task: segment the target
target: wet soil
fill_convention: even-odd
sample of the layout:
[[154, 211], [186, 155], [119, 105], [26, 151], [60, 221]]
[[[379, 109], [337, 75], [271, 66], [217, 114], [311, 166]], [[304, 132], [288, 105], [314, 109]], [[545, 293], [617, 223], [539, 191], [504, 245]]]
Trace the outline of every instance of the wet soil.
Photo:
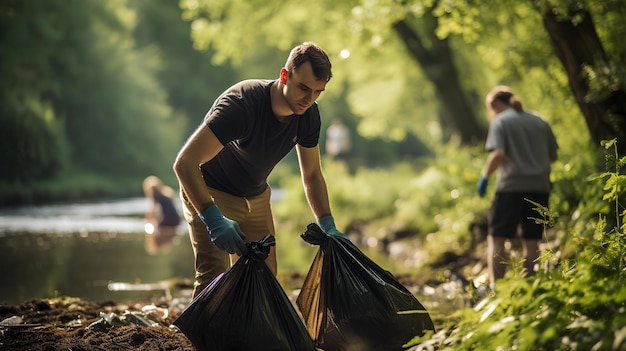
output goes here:
[[[0, 321], [6, 321], [0, 328], [0, 350], [23, 350], [36, 351], [65, 350], [76, 351], [99, 350], [105, 351], [128, 350], [195, 350], [182, 332], [170, 327], [180, 311], [175, 309], [171, 311], [167, 305], [156, 306], [161, 311], [169, 311], [166, 315], [155, 312], [143, 313], [142, 310], [146, 305], [140, 303], [133, 305], [119, 305], [112, 301], [93, 302], [70, 298], [63, 299], [34, 299], [19, 305], [0, 305]], [[102, 323], [103, 318], [101, 314], [122, 316], [126, 313], [135, 313], [145, 317], [153, 325], [147, 326], [131, 322], [124, 325], [115, 326], [107, 323]], [[6, 318], [22, 318], [19, 324], [10, 325], [11, 321]]]

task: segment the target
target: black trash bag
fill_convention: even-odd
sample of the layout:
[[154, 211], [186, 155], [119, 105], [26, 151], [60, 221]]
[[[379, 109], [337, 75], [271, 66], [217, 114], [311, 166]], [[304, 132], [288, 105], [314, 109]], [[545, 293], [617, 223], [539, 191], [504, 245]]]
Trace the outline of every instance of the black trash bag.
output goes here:
[[191, 302], [173, 323], [182, 331], [196, 348], [201, 351], [244, 351], [248, 350], [261, 351], [315, 351], [314, 345], [299, 315], [265, 262], [271, 247], [275, 245], [275, 237], [268, 235], [258, 242], [248, 243], [249, 254], [241, 258], [229, 269], [215, 279], [198, 295]]
[[362, 253], [350, 240], [325, 234], [317, 224], [311, 223], [301, 237], [308, 243], [320, 246], [297, 299], [297, 304], [304, 318], [305, 324], [316, 346], [327, 351], [346, 351], [350, 350], [369, 351], [388, 351], [403, 350], [402, 346], [417, 336], [423, 336], [427, 330], [435, 330], [433, 322], [422, 304], [389, 272], [383, 269]]

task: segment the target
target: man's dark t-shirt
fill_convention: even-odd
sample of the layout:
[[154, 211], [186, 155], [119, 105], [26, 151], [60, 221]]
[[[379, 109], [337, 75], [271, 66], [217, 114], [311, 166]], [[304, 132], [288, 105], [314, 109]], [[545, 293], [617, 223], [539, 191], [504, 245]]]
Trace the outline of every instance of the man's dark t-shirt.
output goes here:
[[245, 80], [226, 90], [215, 102], [205, 118], [205, 122], [225, 148], [210, 161], [201, 165], [202, 173], [207, 186], [236, 196], [250, 197], [261, 194], [267, 187], [267, 178], [274, 167], [296, 144], [306, 147], [315, 147], [318, 143], [321, 125], [318, 107], [316, 103], [302, 115], [291, 115], [284, 124], [278, 120], [272, 111], [270, 89], [277, 81], [269, 80]]

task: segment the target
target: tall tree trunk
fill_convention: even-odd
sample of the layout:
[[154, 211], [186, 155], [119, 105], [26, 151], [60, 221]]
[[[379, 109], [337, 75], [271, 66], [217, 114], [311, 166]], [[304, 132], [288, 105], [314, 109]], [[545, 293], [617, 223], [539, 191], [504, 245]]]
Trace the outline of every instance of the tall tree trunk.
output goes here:
[[586, 64], [600, 70], [608, 60], [604, 49], [595, 29], [593, 21], [589, 12], [579, 9], [573, 11], [565, 18], [559, 17], [550, 9], [542, 13], [544, 26], [551, 40], [552, 46], [568, 74], [570, 87], [583, 114], [592, 139], [598, 145], [603, 140], [617, 138], [622, 141], [618, 144], [623, 155], [626, 150], [626, 92], [622, 89], [611, 91], [595, 101], [589, 98], [590, 85], [583, 71]]
[[[393, 28], [402, 40], [409, 51], [419, 63], [426, 77], [434, 84], [437, 98], [442, 108], [442, 129], [451, 131], [453, 139], [457, 139], [460, 144], [469, 144], [483, 139], [486, 135], [486, 128], [479, 123], [473, 107], [464, 91], [460, 82], [458, 71], [455, 65], [449, 43], [447, 39], [441, 40], [436, 36], [435, 31], [437, 24], [437, 19], [428, 11], [424, 16], [419, 19], [420, 24], [426, 27], [425, 33], [428, 37], [422, 39], [417, 31], [410, 24], [407, 19], [400, 20], [394, 24]], [[428, 47], [424, 42], [429, 43]]]

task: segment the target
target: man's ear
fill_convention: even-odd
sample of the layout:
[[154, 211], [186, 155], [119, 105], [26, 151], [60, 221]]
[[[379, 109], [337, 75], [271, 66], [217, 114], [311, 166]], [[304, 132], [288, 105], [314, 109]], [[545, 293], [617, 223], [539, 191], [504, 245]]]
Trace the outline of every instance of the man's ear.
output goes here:
[[286, 84], [288, 77], [288, 71], [284, 68], [282, 68], [280, 72], [280, 81], [282, 84]]

